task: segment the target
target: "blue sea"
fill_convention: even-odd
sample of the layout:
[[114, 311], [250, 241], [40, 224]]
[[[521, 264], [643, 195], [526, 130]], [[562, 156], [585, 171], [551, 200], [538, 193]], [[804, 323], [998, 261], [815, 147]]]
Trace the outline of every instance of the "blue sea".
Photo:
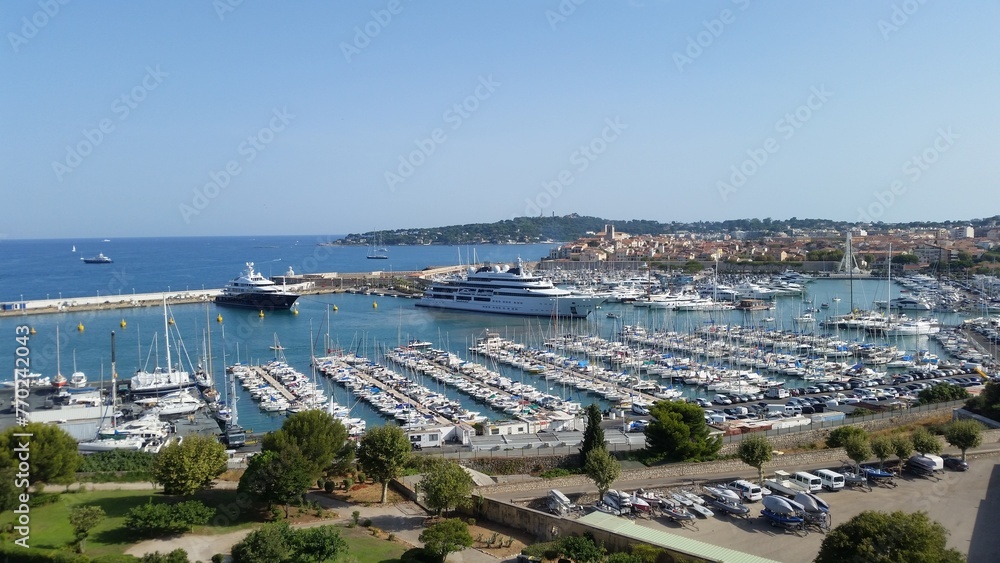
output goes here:
[[[479, 261], [510, 262], [520, 258], [529, 261], [545, 256], [554, 245], [390, 246], [387, 260], [368, 260], [366, 247], [320, 246], [337, 236], [282, 236], [278, 237], [220, 237], [35, 240], [0, 240], [0, 303], [32, 299], [220, 288], [251, 260], [264, 275], [328, 272], [407, 271]], [[537, 348], [554, 330], [550, 319], [435, 311], [415, 307], [412, 299], [350, 294], [305, 295], [298, 300], [298, 312], [271, 312], [260, 318], [258, 312], [216, 307], [210, 303], [169, 306], [170, 332], [179, 334], [183, 347], [171, 344], [172, 362], [180, 357], [186, 366], [199, 361], [210, 339], [214, 370], [222, 387], [222, 364], [270, 361], [276, 353], [269, 348], [279, 341], [288, 362], [304, 373], [310, 373], [309, 357], [313, 348], [320, 356], [325, 347], [347, 349], [377, 360], [379, 350], [419, 338], [466, 357], [468, 347], [488, 329]], [[0, 365], [14, 366], [15, 327], [31, 325], [31, 371], [50, 376], [79, 369], [93, 381], [111, 378], [111, 331], [116, 331], [116, 369], [123, 379], [138, 369], [165, 365], [165, 321], [161, 307], [0, 318]], [[774, 311], [707, 313], [638, 309], [627, 305], [607, 304], [583, 321], [560, 321], [557, 329], [614, 338], [622, 323], [689, 332], [708, 323], [759, 324], [773, 315], [775, 328], [794, 329], [791, 320], [810, 304], [831, 303], [816, 317], [848, 312], [852, 296], [856, 307], [868, 307], [873, 299], [887, 299], [888, 283], [877, 280], [818, 280], [804, 297], [782, 297]], [[240, 387], [240, 423], [258, 433], [279, 427], [284, 416], [262, 413]], [[353, 414], [379, 425], [384, 419], [364, 403], [355, 401], [345, 390], [317, 376], [339, 403], [353, 405]], [[442, 389], [431, 379], [422, 382], [495, 419], [506, 416], [452, 389]], [[597, 401], [604, 409], [611, 406], [600, 398], [571, 389], [551, 388], [552, 392], [586, 404]], [[545, 379], [492, 365], [512, 378], [545, 387]], [[897, 343], [906, 349], [934, 348], [933, 340], [910, 338]], [[102, 253], [115, 260], [109, 265], [84, 264], [79, 258]], [[56, 326], [59, 330], [59, 355], [56, 351]], [[609, 318], [608, 312], [617, 312], [621, 319]]]

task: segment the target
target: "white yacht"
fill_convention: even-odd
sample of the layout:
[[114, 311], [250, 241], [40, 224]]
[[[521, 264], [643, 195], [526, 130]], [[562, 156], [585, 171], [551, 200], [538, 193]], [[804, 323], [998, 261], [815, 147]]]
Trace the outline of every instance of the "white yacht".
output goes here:
[[255, 271], [253, 262], [246, 262], [246, 269], [241, 276], [230, 281], [215, 298], [214, 302], [218, 305], [264, 310], [288, 310], [300, 295], [285, 291], [274, 282]]
[[422, 307], [489, 313], [536, 316], [551, 316], [585, 318], [604, 298], [583, 295], [555, 287], [549, 280], [525, 271], [520, 259], [516, 267], [489, 265], [470, 270], [465, 278], [455, 278], [433, 283], [415, 305]]
[[[888, 304], [890, 309], [902, 311], [931, 311], [932, 305], [922, 298], [916, 297], [903, 296], [890, 300]], [[875, 301], [877, 307], [882, 308], [886, 307], [886, 301]]]

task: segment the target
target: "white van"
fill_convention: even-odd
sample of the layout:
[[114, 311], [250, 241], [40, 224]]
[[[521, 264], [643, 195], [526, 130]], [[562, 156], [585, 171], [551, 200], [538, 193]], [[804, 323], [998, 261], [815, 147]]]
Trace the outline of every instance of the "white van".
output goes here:
[[763, 498], [761, 487], [746, 480], [737, 480], [730, 482], [725, 487], [738, 493], [742, 499], [753, 502], [759, 501]]
[[800, 406], [792, 405], [784, 405], [784, 412], [786, 416], [798, 416], [802, 414], [802, 409]]
[[839, 473], [825, 469], [819, 469], [814, 474], [820, 478], [822, 488], [832, 491], [838, 490], [843, 488], [845, 484], [845, 477]]
[[809, 489], [809, 492], [817, 492], [822, 490], [822, 480], [817, 476], [807, 472], [800, 471], [792, 475], [791, 479], [797, 483]]
[[781, 387], [772, 387], [767, 390], [765, 394], [766, 397], [772, 399], [781, 399], [788, 398], [789, 394], [788, 390]]

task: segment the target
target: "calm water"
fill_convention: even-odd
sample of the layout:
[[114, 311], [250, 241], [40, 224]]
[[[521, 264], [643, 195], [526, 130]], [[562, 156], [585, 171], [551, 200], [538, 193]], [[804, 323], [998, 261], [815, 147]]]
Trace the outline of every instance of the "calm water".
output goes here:
[[[391, 247], [389, 260], [366, 260], [366, 247], [317, 247], [316, 243], [329, 239], [314, 237], [118, 239], [109, 242], [80, 240], [0, 241], [0, 257], [6, 265], [0, 278], [0, 301], [34, 298], [82, 296], [108, 292], [139, 292], [218, 287], [239, 273], [244, 261], [254, 261], [265, 275], [285, 273], [290, 266], [298, 273], [335, 271], [416, 270], [429, 266], [449, 265], [472, 258], [496, 261], [535, 260], [546, 254], [552, 245], [493, 245], [464, 248], [432, 246]], [[210, 332], [215, 371], [221, 374], [222, 363], [267, 361], [275, 354], [268, 348], [278, 341], [288, 362], [308, 375], [310, 349], [342, 348], [377, 359], [379, 348], [396, 346], [411, 339], [427, 340], [461, 355], [487, 329], [536, 347], [554, 330], [550, 319], [441, 312], [414, 307], [415, 300], [347, 294], [304, 296], [298, 300], [299, 313], [271, 312], [261, 319], [256, 312], [214, 307], [213, 303], [170, 306], [173, 363], [180, 357], [186, 366], [203, 355]], [[82, 312], [0, 319], [0, 365], [13, 366], [15, 326], [29, 323], [37, 332], [30, 340], [32, 371], [48, 375], [71, 373], [74, 363], [94, 381], [110, 377], [110, 332], [117, 333], [117, 372], [126, 377], [140, 367], [165, 366], [164, 313], [160, 307], [101, 312]], [[773, 311], [708, 313], [640, 309], [609, 303], [583, 321], [560, 321], [558, 329], [613, 338], [621, 322], [688, 332], [708, 323], [763, 324], [765, 317], [775, 317], [772, 327], [795, 330], [792, 320], [808, 307], [828, 303], [831, 307], [815, 314], [820, 319], [849, 311], [852, 286], [850, 280], [820, 280], [810, 285], [806, 297], [782, 297]], [[261, 413], [240, 387], [240, 423], [258, 432], [279, 427], [284, 416]], [[874, 280], [853, 281], [854, 304], [866, 308], [874, 299], [886, 299], [887, 282]], [[454, 390], [441, 389], [433, 379], [421, 382], [462, 401], [467, 407], [497, 419], [504, 416]], [[607, 403], [572, 389], [551, 388], [552, 392], [588, 404], [595, 400], [606, 409]], [[934, 347], [933, 340], [910, 338], [892, 342], [910, 350]], [[78, 258], [102, 252], [115, 260], [113, 265], [84, 265]], [[383, 419], [361, 401], [352, 412], [376, 425]], [[340, 404], [354, 404], [347, 391], [319, 378]], [[510, 377], [544, 387], [547, 382], [535, 376], [498, 368]], [[60, 355], [56, 356], [56, 325], [60, 333]], [[622, 319], [608, 318], [607, 312], [620, 312]], [[807, 332], [822, 330], [817, 325], [803, 328]], [[865, 335], [844, 335], [848, 340]], [[957, 322], [954, 315], [942, 321]]]

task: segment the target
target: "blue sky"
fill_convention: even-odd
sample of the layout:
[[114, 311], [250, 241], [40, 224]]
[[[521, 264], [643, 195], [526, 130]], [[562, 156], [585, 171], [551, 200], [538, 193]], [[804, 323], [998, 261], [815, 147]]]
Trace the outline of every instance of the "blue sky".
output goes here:
[[579, 213], [617, 219], [688, 221], [754, 217], [900, 221], [975, 218], [999, 213], [1000, 91], [1000, 4], [984, 0], [948, 4], [939, 0], [810, 2], [741, 0], [673, 1], [315, 2], [186, 1], [154, 2], [6, 1], [0, 20], [5, 39], [0, 58], [0, 180], [5, 199], [0, 235], [7, 238], [335, 233], [493, 221], [524, 215]]

